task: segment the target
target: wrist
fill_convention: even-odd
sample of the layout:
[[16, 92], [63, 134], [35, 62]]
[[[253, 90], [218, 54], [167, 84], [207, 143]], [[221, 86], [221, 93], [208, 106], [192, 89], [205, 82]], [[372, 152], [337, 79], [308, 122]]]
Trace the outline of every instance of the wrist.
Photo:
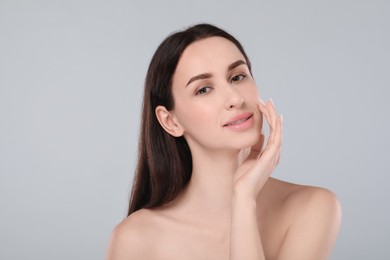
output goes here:
[[243, 192], [233, 191], [232, 200], [232, 205], [235, 206], [243, 206], [247, 208], [256, 208], [256, 206], [257, 202], [255, 198], [248, 193]]

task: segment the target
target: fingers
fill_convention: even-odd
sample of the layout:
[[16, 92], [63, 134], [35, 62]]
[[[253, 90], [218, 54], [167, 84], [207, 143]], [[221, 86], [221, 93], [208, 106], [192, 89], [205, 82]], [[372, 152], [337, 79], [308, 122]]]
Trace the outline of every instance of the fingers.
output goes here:
[[273, 140], [274, 120], [275, 117], [272, 115], [276, 112], [273, 108], [271, 101], [269, 101], [266, 103], [265, 104], [262, 100], [259, 105], [259, 108], [260, 110], [263, 114], [269, 126], [270, 132], [269, 130], [269, 134], [268, 143], [272, 141]]
[[251, 148], [250, 153], [248, 157], [249, 158], [254, 159], [258, 158], [261, 154], [263, 147], [265, 138], [263, 132], [261, 132], [259, 141], [254, 145]]
[[263, 133], [261, 133], [260, 140], [252, 147], [248, 156], [241, 166], [239, 173], [237, 174], [239, 183], [243, 182], [256, 197], [272, 173], [279, 162], [281, 150], [282, 134], [282, 117], [277, 114], [275, 107], [272, 101], [265, 103], [261, 101], [258, 105], [261, 112], [269, 125], [270, 133], [266, 147], [262, 150], [265, 138]]
[[275, 151], [275, 165], [277, 165], [279, 163], [281, 151], [282, 138], [283, 132], [283, 118], [280, 114], [280, 117], [279, 115], [276, 122], [275, 133], [273, 143], [273, 144]]
[[269, 125], [270, 123], [270, 119], [271, 121], [270, 117], [269, 110], [268, 112], [267, 106], [269, 102], [265, 103], [263, 102], [265, 101], [260, 100], [259, 104], [259, 108], [262, 113], [267, 121], [268, 123]]
[[264, 150], [264, 153], [267, 152], [267, 156], [271, 156], [276, 163], [280, 162], [279, 161], [280, 155], [280, 148], [282, 140], [282, 117], [277, 114], [277, 113], [272, 99], [266, 103], [260, 100], [259, 107], [260, 111], [262, 112], [267, 121], [269, 125], [270, 131], [268, 140], [267, 145]]
[[269, 142], [273, 142], [275, 138], [275, 132], [277, 125], [277, 121], [279, 120], [280, 116], [278, 116], [273, 102], [271, 98], [267, 103], [265, 103], [262, 101], [259, 102], [259, 108], [262, 113], [266, 119], [269, 125], [270, 131]]

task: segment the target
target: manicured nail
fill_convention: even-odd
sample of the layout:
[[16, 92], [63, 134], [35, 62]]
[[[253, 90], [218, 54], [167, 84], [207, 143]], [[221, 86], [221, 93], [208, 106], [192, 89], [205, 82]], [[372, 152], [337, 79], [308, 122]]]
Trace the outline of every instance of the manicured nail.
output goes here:
[[273, 106], [274, 106], [274, 103], [272, 98], [270, 98], [270, 101]]
[[280, 115], [280, 120], [282, 124], [283, 122], [283, 115]]

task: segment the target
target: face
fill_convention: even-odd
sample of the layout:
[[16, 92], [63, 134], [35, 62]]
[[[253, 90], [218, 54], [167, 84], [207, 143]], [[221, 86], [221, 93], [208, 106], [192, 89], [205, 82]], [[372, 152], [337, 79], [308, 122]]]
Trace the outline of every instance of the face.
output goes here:
[[171, 114], [181, 128], [186, 139], [191, 149], [195, 147], [214, 150], [227, 149], [243, 149], [253, 145], [259, 140], [262, 123], [262, 116], [258, 108], [259, 97], [257, 89], [243, 55], [233, 43], [223, 37], [210, 37], [193, 43], [186, 48], [180, 59], [173, 78], [172, 91], [175, 104]]

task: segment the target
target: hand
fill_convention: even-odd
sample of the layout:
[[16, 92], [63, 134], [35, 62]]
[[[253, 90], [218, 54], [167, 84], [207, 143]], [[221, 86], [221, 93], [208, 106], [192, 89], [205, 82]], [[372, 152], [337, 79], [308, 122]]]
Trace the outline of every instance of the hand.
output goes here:
[[266, 103], [260, 101], [258, 105], [259, 109], [264, 116], [269, 125], [270, 132], [267, 144], [263, 150], [263, 146], [265, 138], [262, 132], [258, 143], [251, 147], [250, 153], [237, 170], [235, 174], [234, 189], [235, 194], [241, 194], [247, 196], [256, 200], [256, 199], [262, 188], [278, 164], [279, 163], [282, 138], [282, 117], [277, 115], [272, 99]]

